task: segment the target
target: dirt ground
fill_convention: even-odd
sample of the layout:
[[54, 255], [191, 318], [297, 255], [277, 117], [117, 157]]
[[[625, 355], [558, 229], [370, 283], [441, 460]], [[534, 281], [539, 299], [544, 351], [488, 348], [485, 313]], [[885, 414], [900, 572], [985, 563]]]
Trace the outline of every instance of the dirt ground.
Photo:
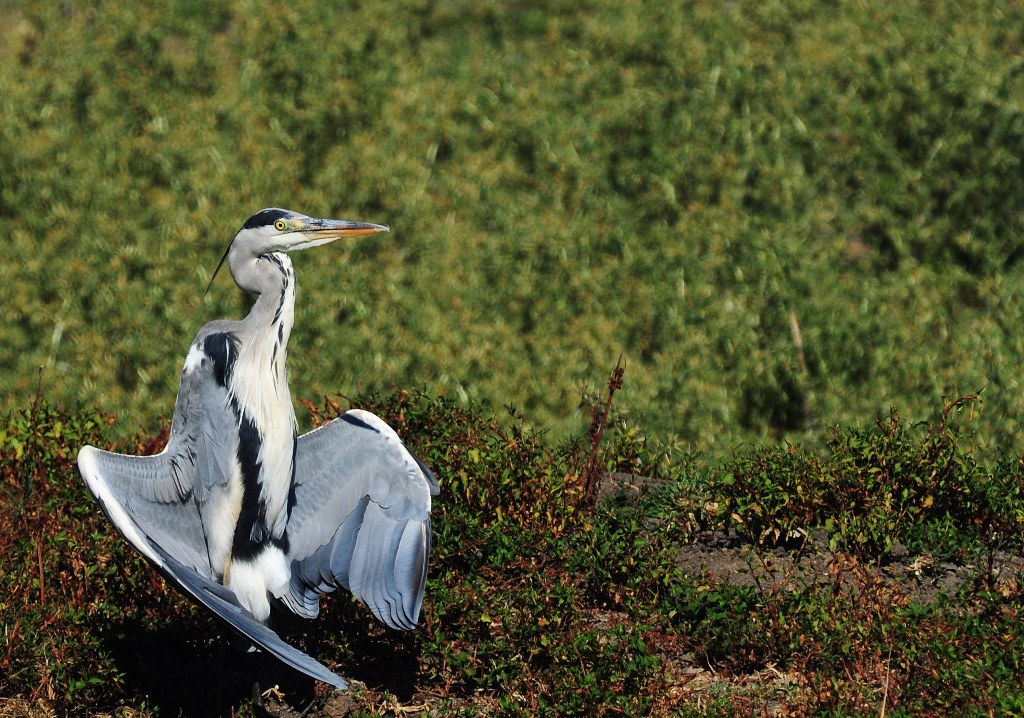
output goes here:
[[[707, 532], [692, 544], [680, 547], [677, 563], [686, 575], [693, 577], [705, 575], [717, 581], [743, 585], [756, 585], [766, 589], [783, 588], [794, 590], [818, 583], [834, 582], [835, 563], [842, 558], [830, 550], [824, 530], [811, 533], [801, 548], [794, 550], [789, 547], [757, 550], [737, 537], [723, 532]], [[936, 559], [929, 554], [911, 554], [902, 544], [896, 544], [885, 561], [859, 567], [904, 595], [910, 603], [929, 604], [943, 596], [954, 597], [959, 590], [977, 582], [987, 581], [990, 573], [993, 588], [1020, 575], [1024, 569], [1024, 557], [999, 551], [991, 557], [991, 566], [987, 558], [962, 561]]]

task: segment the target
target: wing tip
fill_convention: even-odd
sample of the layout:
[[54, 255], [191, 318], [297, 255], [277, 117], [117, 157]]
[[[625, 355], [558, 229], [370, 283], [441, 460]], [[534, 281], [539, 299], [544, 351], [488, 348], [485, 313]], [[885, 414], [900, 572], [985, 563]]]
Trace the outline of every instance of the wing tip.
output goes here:
[[87, 487], [117, 531], [121, 533], [131, 546], [159, 567], [164, 568], [165, 564], [154, 551], [149, 541], [145, 538], [141, 529], [131, 517], [125, 507], [114, 494], [104, 478], [98, 464], [98, 460], [101, 450], [86, 444], [79, 451], [77, 461], [80, 473]]
[[77, 457], [77, 463], [80, 473], [85, 477], [87, 473], [92, 473], [95, 469], [95, 458], [97, 449], [90, 445], [84, 445], [79, 450]]
[[99, 450], [89, 444], [80, 448], [77, 458], [77, 463], [80, 475], [91, 492], [102, 505], [103, 501], [101, 495], [109, 493], [102, 476], [98, 463]]

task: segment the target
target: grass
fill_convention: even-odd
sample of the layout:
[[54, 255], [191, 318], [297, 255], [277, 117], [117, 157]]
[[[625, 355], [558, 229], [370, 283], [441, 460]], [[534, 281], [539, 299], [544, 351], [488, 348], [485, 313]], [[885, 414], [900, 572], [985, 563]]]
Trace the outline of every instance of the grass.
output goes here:
[[[73, 466], [74, 450], [86, 440], [106, 444], [112, 427], [99, 417], [69, 414], [40, 402], [1, 427], [2, 522], [17, 529], [0, 534], [0, 618], [5, 630], [0, 653], [0, 708], [18, 716], [17, 705], [49, 711], [135, 715], [246, 715], [291, 704], [317, 715], [390, 715], [400, 707], [461, 715], [742, 715], [786, 712], [791, 715], [980, 715], [1013, 713], [1024, 705], [1020, 684], [1024, 483], [1020, 459], [981, 462], [970, 434], [970, 401], [950, 406], [933, 421], [909, 425], [895, 414], [866, 428], [836, 429], [827, 454], [750, 448], [715, 468], [664, 454], [621, 418], [612, 414], [596, 459], [602, 475], [601, 499], [587, 503], [583, 470], [591, 462], [589, 442], [548, 443], [515, 415], [500, 419], [415, 393], [363, 397], [357, 404], [380, 413], [438, 472], [444, 489], [435, 507], [435, 549], [421, 626], [413, 633], [388, 632], [345, 596], [332, 595], [304, 646], [325, 662], [366, 685], [341, 703], [267, 657], [247, 655], [226, 642], [215, 619], [188, 604], [127, 548], [90, 500]], [[164, 438], [140, 436], [119, 448], [151, 452]], [[253, 698], [253, 682], [262, 690], [278, 684], [284, 698]], [[340, 408], [333, 401], [309, 409], [319, 421]], [[850, 472], [850, 488], [835, 485], [839, 472]], [[769, 493], [759, 482], [766, 475], [775, 482]], [[780, 496], [776, 506], [765, 503], [767, 493]], [[873, 485], [851, 480], [871, 473]]]
[[391, 236], [296, 256], [301, 289], [290, 365], [298, 396], [421, 388], [461, 404], [513, 405], [559, 437], [586, 433], [580, 398], [596, 391], [621, 352], [631, 375], [616, 404], [649, 432], [720, 459], [747, 441], [819, 442], [833, 422], [856, 425], [895, 406], [916, 417], [957, 396], [984, 391], [978, 440], [1005, 447], [1019, 437], [1021, 341], [1024, 124], [1019, 3], [902, 3], [894, 7], [785, 1], [756, 7], [691, 1], [664, 7], [604, 0], [540, 6], [468, 0], [438, 3], [398, 1], [354, 8], [309, 1], [275, 9], [222, 2], [154, 6], [129, 1], [79, 7], [9, 3], [0, 35], [0, 219], [18, 270], [0, 289], [9, 317], [0, 330], [0, 397], [7, 412], [27, 407], [41, 379], [49, 401], [116, 414], [115, 434], [127, 438], [169, 414], [184, 350], [203, 321], [244, 314], [249, 304], [225, 276], [205, 299], [201, 292], [230, 236], [253, 211], [268, 204], [392, 224]]

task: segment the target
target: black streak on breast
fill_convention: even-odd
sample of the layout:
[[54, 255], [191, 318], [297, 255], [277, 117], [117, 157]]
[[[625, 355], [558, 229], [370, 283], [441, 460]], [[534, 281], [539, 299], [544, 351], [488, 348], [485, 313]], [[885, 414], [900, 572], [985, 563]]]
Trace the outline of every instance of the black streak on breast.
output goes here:
[[266, 515], [266, 506], [260, 498], [260, 488], [258, 480], [261, 472], [261, 463], [259, 457], [262, 445], [262, 437], [253, 420], [232, 401], [233, 407], [240, 416], [237, 456], [241, 471], [243, 487], [242, 503], [233, 539], [233, 553], [238, 558], [253, 559], [259, 551], [260, 546], [270, 538]]

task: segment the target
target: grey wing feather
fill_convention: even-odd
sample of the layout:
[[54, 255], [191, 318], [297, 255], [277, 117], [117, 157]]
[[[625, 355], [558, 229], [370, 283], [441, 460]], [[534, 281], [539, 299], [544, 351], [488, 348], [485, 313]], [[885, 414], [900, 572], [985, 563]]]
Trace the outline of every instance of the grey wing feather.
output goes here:
[[430, 547], [430, 497], [438, 493], [437, 481], [426, 465], [407, 450], [393, 430], [370, 412], [354, 410], [299, 438], [296, 450], [295, 501], [288, 524], [289, 556], [292, 562], [291, 593], [281, 599], [295, 612], [308, 617], [317, 615], [320, 595], [342, 586], [367, 605], [380, 621], [394, 628], [410, 629], [415, 626], [422, 602]]

